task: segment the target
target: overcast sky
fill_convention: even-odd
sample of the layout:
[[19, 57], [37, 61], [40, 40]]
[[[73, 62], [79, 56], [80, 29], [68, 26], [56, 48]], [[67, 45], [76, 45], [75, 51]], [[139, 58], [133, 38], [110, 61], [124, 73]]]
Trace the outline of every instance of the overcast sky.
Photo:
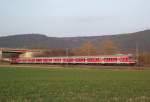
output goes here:
[[63, 37], [70, 36], [95, 36], [111, 34], [117, 34], [122, 33], [133, 32], [148, 29], [150, 29], [150, 0], [0, 0], [0, 36], [12, 35], [16, 34], [35, 33], [40, 33], [45, 34], [49, 36]]

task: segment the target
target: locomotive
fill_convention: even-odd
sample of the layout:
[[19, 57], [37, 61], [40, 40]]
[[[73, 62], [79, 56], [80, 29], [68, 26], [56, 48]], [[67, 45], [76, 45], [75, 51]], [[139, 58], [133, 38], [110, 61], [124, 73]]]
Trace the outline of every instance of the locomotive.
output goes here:
[[94, 56], [71, 56], [55, 57], [41, 57], [25, 58], [13, 58], [10, 60], [11, 64], [91, 64], [108, 65], [133, 65], [137, 63], [135, 62], [137, 62], [133, 56], [134, 55], [128, 54], [118, 54], [116, 55], [110, 55]]

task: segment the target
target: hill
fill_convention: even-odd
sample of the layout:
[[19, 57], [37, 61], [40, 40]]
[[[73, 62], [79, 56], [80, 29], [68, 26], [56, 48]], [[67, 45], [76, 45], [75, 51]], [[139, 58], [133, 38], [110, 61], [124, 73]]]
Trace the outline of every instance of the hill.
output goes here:
[[64, 37], [60, 38], [54, 37], [50, 37], [40, 34], [29, 34], [17, 35], [2, 37], [0, 37], [0, 47], [15, 48], [72, 48], [79, 47], [82, 43], [86, 41], [90, 41], [94, 43], [97, 46], [99, 46], [102, 41], [109, 38], [113, 40], [120, 48], [126, 51], [134, 51], [137, 44], [141, 51], [150, 51], [150, 30], [144, 30], [146, 31], [142, 31], [133, 33], [124, 34], [114, 35], [98, 36], [80, 37]]

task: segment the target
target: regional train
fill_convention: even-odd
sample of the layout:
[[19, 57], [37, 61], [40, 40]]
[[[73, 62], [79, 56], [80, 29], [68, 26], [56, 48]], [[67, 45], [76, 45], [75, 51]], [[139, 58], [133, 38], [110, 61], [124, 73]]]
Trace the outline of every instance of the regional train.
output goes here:
[[137, 61], [135, 59], [133, 56], [134, 55], [128, 54], [119, 54], [115, 55], [111, 55], [95, 56], [72, 56], [56, 57], [41, 57], [25, 58], [13, 58], [10, 60], [11, 64], [90, 64], [107, 65], [135, 65]]

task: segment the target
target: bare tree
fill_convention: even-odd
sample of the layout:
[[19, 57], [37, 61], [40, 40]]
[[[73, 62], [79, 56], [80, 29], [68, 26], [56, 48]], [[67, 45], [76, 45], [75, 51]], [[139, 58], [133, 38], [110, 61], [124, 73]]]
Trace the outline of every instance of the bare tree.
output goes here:
[[114, 42], [110, 39], [105, 39], [107, 40], [102, 41], [98, 50], [100, 54], [108, 55], [120, 53], [120, 50]]
[[139, 63], [142, 65], [150, 65], [150, 52], [142, 52], [144, 53], [140, 53], [139, 56]]
[[92, 55], [96, 55], [96, 49], [94, 45], [91, 43], [93, 42], [87, 41], [85, 42], [78, 48], [74, 49], [73, 53], [75, 54], [73, 55], [87, 56]]

